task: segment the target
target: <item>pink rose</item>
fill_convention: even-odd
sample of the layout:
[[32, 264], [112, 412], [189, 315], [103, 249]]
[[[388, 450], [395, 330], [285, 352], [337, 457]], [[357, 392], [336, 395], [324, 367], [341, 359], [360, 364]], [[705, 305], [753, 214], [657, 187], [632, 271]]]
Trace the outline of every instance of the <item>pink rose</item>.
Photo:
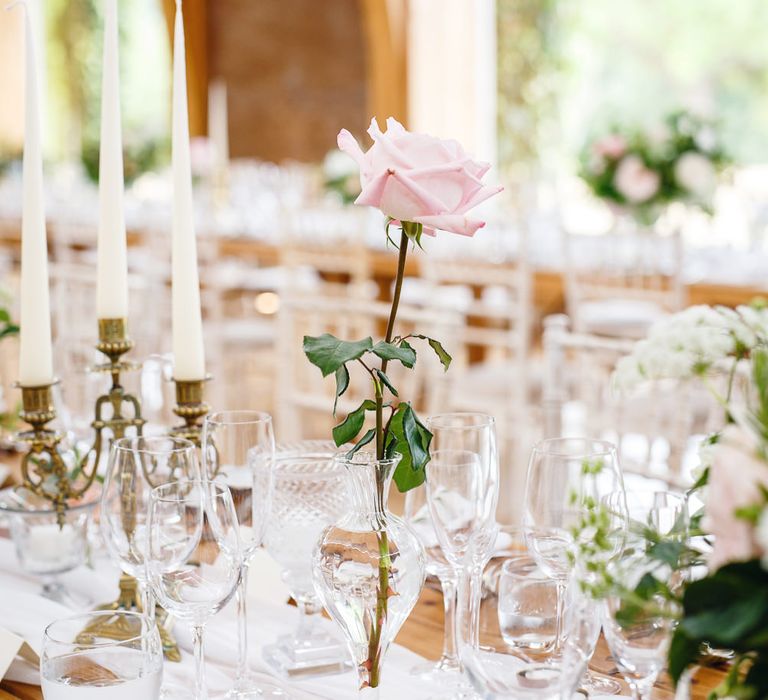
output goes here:
[[658, 192], [660, 181], [659, 175], [648, 168], [639, 156], [631, 155], [622, 159], [617, 168], [614, 178], [614, 184], [618, 192], [631, 204], [640, 204], [649, 200]]
[[715, 447], [713, 463], [711, 467], [703, 527], [714, 536], [714, 547], [709, 559], [710, 568], [716, 569], [730, 562], [749, 560], [764, 553], [758, 544], [754, 526], [746, 520], [735, 516], [737, 509], [763, 503], [760, 486], [768, 486], [768, 464], [757, 456], [755, 438], [748, 432], [736, 426], [728, 426]]
[[627, 144], [625, 138], [618, 134], [610, 134], [594, 143], [593, 149], [595, 154], [601, 157], [606, 157], [612, 159], [619, 159], [626, 151]]
[[433, 235], [435, 228], [472, 237], [486, 222], [466, 217], [468, 211], [485, 200], [501, 191], [503, 187], [490, 187], [483, 185], [481, 179], [489, 168], [488, 164], [472, 160], [457, 142], [409, 132], [393, 118], [387, 119], [387, 131], [382, 133], [374, 117], [368, 131], [374, 143], [367, 152], [363, 152], [355, 138], [345, 129], [341, 130], [337, 138], [339, 148], [353, 158], [359, 166], [362, 191], [356, 200], [356, 204], [376, 207], [394, 220], [421, 223], [426, 234]]

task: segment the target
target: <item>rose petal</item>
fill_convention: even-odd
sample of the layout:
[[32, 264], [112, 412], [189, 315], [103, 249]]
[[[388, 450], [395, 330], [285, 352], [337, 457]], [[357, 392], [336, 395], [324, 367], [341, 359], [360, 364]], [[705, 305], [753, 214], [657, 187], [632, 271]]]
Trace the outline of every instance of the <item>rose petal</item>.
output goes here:
[[[415, 211], [406, 213], [403, 212], [397, 213], [384, 210], [389, 215], [406, 221], [415, 220], [410, 217], [419, 215], [423, 213], [433, 213], [437, 214], [449, 211], [445, 203], [438, 197], [436, 193], [431, 192], [413, 179], [410, 175], [398, 170], [390, 170], [391, 178], [394, 180], [406, 191], [411, 195], [410, 199], [417, 207]], [[387, 192], [385, 192], [384, 199], [387, 199]]]
[[386, 119], [387, 129], [387, 133], [392, 132], [396, 135], [401, 135], [407, 133], [407, 132], [403, 125], [394, 118], [390, 117]]
[[[381, 170], [385, 167], [402, 167], [409, 168], [413, 167], [413, 163], [409, 156], [404, 153], [397, 146], [389, 136], [380, 130], [375, 117], [371, 120], [368, 133], [375, 142], [375, 144], [369, 152], [372, 158], [376, 155], [374, 162], [376, 170]], [[382, 154], [375, 154], [374, 149], [378, 146], [383, 152]], [[381, 155], [388, 159], [388, 163], [381, 163]]]
[[362, 189], [355, 201], [355, 204], [365, 206], [380, 207], [385, 188], [390, 175], [389, 170], [375, 177], [363, 185]]
[[438, 214], [456, 212], [465, 200], [471, 197], [482, 188], [482, 183], [467, 172], [463, 164], [458, 162], [411, 170], [407, 174], [408, 176], [442, 201], [444, 205], [443, 210], [423, 212], [427, 214]]
[[462, 215], [452, 214], [446, 214], [442, 215], [436, 215], [416, 217], [414, 220], [418, 223], [422, 223], [424, 226], [471, 237], [475, 234], [477, 230], [485, 226], [485, 222], [478, 220], [471, 220]]
[[337, 144], [339, 149], [354, 159], [360, 167], [362, 169], [365, 163], [365, 155], [355, 137], [346, 129], [342, 129], [337, 136]]
[[459, 214], [464, 214], [487, 199], [503, 191], [503, 186], [497, 186], [495, 187], [483, 187], [472, 194], [469, 199], [460, 206], [455, 212]]

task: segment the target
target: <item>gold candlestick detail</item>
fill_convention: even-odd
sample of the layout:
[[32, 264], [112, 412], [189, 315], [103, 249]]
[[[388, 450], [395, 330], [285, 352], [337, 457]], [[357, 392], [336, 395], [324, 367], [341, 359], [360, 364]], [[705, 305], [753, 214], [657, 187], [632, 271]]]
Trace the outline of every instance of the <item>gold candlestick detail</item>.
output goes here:
[[31, 430], [21, 432], [18, 437], [30, 447], [22, 459], [21, 472], [24, 486], [37, 495], [49, 501], [57, 514], [57, 521], [60, 526], [64, 525], [65, 512], [70, 501], [80, 499], [92, 484], [96, 474], [95, 464], [89, 469], [84, 463], [77, 471], [76, 477], [70, 474], [68, 467], [59, 450], [59, 443], [62, 436], [56, 431], [46, 427], [49, 422], [55, 419], [56, 415], [52, 397], [52, 386], [59, 382], [55, 381], [50, 384], [30, 387], [20, 386], [22, 393], [22, 410], [20, 414], [21, 419], [30, 424]]
[[201, 447], [201, 434], [202, 428], [200, 421], [210, 410], [209, 404], [204, 401], [204, 382], [210, 380], [210, 376], [199, 380], [184, 380], [174, 379], [176, 387], [176, 405], [173, 410], [175, 414], [184, 420], [184, 425], [176, 426], [170, 430], [170, 436], [177, 437], [188, 439], [198, 447]]

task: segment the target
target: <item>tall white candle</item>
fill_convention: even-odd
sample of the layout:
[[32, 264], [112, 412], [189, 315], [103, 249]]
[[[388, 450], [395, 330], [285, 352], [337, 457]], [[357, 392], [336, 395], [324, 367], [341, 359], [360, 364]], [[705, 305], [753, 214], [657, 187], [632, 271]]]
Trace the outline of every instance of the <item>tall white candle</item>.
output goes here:
[[20, 307], [20, 338], [19, 383], [26, 387], [40, 386], [50, 383], [53, 379], [47, 249], [43, 187], [43, 174], [41, 140], [41, 125], [34, 42], [29, 10], [24, 3], [25, 17], [25, 123], [23, 165], [23, 190]]
[[205, 368], [196, 244], [193, 216], [192, 180], [191, 173], [183, 18], [181, 6], [181, 0], [177, 0], [174, 36], [172, 158], [174, 189], [172, 247], [172, 311], [174, 366], [174, 378], [184, 380], [196, 380], [205, 378]]
[[101, 114], [101, 130], [99, 184], [99, 212], [97, 278], [97, 315], [99, 319], [112, 319], [127, 318], [128, 306], [126, 239], [123, 198], [124, 184], [121, 129], [117, 0], [106, 0], [105, 7]]

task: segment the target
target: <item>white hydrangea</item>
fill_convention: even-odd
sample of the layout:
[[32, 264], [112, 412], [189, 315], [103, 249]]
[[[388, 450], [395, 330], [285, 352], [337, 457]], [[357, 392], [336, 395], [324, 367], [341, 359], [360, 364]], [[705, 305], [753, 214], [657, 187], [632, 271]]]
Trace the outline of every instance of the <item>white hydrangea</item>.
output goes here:
[[735, 310], [724, 307], [692, 306], [662, 320], [652, 327], [647, 338], [638, 342], [629, 356], [621, 359], [617, 364], [612, 382], [617, 389], [625, 393], [631, 392], [645, 381], [670, 378], [683, 379], [695, 376], [740, 351], [748, 351], [760, 342], [768, 342], [768, 310], [742, 306]]

